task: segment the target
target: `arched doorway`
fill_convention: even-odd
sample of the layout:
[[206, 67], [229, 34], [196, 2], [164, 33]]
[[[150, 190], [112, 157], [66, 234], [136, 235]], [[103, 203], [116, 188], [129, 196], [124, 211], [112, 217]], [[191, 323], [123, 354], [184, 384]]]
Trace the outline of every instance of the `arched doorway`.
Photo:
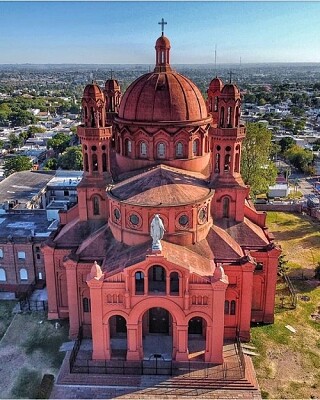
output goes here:
[[143, 347], [144, 359], [150, 359], [156, 354], [161, 356], [164, 360], [168, 360], [172, 359], [172, 316], [166, 309], [159, 307], [153, 307], [145, 312], [142, 318], [142, 325]]
[[205, 352], [206, 348], [206, 329], [207, 325], [205, 320], [201, 316], [197, 316], [190, 319], [188, 325], [188, 345], [189, 359], [193, 361], [204, 361]]
[[109, 321], [110, 343], [111, 354], [111, 358], [116, 359], [126, 359], [127, 347], [127, 329], [126, 322], [125, 318], [119, 315], [115, 315], [110, 317]]

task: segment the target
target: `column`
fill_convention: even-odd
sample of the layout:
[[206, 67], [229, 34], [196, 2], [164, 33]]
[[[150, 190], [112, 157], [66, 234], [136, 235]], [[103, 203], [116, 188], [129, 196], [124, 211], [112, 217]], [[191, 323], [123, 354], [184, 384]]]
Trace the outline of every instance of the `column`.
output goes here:
[[175, 334], [173, 338], [175, 342], [174, 344], [173, 342], [173, 346], [176, 350], [176, 358], [175, 356], [176, 361], [188, 361], [188, 325], [177, 325], [176, 328], [176, 336]]
[[102, 303], [103, 305], [102, 292], [103, 282], [94, 278], [86, 282], [90, 288], [91, 310], [92, 332], [92, 339], [93, 347], [92, 360], [109, 360], [111, 357], [110, 347], [110, 343], [109, 322], [105, 326], [103, 323], [103, 316]]
[[206, 348], [205, 357], [205, 361], [219, 364], [223, 363], [223, 355], [224, 333], [224, 312], [225, 292], [228, 284], [220, 280], [212, 284], [213, 291], [212, 306], [212, 327], [207, 326]]
[[[237, 304], [236, 307], [237, 307], [236, 312], [238, 316], [240, 322], [239, 331], [239, 335], [241, 340], [248, 341], [250, 338], [250, 332], [251, 310], [252, 300], [253, 278], [253, 273], [254, 265], [250, 263], [247, 263], [242, 266], [242, 283], [240, 301], [241, 299], [241, 304]], [[240, 306], [240, 315], [239, 312], [239, 308]]]
[[127, 324], [127, 360], [130, 360], [135, 361], [140, 360], [139, 348], [138, 341], [138, 334], [139, 330], [138, 328], [138, 324]]
[[66, 270], [67, 288], [68, 303], [69, 319], [69, 338], [73, 339], [77, 338], [80, 324], [79, 317], [79, 309], [77, 291], [77, 263], [69, 259], [64, 264]]
[[50, 247], [51, 246], [46, 245], [43, 250], [46, 276], [46, 281], [48, 297], [48, 319], [58, 319], [59, 317], [57, 301], [57, 292], [55, 272], [54, 253], [54, 248]]

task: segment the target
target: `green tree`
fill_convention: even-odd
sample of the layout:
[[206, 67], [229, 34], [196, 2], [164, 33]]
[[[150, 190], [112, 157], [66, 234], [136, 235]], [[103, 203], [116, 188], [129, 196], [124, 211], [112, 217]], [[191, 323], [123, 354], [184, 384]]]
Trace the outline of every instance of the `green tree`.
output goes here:
[[10, 149], [13, 149], [19, 147], [23, 144], [23, 140], [20, 136], [16, 136], [14, 133], [10, 133], [8, 136], [9, 141], [10, 145]]
[[31, 113], [27, 111], [22, 110], [18, 110], [20, 111], [10, 113], [9, 115], [9, 119], [13, 127], [14, 126], [25, 126], [31, 123], [35, 123], [37, 121], [36, 120], [35, 116]]
[[247, 128], [246, 137], [243, 143], [242, 149], [241, 172], [244, 182], [250, 186], [252, 195], [254, 195], [267, 192], [270, 185], [274, 184], [277, 175], [277, 171], [275, 166], [270, 159], [270, 155], [272, 148], [272, 144], [271, 140], [272, 136], [271, 132], [263, 124], [255, 123], [248, 123]]
[[81, 146], [73, 146], [75, 147], [70, 147], [66, 149], [66, 150], [59, 158], [58, 162], [58, 166], [62, 168], [62, 169], [71, 170], [82, 170], [83, 162], [83, 158], [82, 153]]
[[58, 154], [59, 154], [63, 153], [70, 144], [70, 136], [67, 134], [62, 133], [64, 132], [58, 132], [53, 138], [48, 140], [47, 144], [47, 148], [49, 149], [51, 148]]
[[295, 140], [291, 137], [284, 137], [280, 139], [279, 144], [281, 147], [281, 152], [283, 153], [288, 149], [296, 144]]
[[28, 170], [31, 170], [32, 166], [32, 163], [30, 159], [26, 156], [25, 156], [17, 155], [19, 156], [11, 157], [5, 160], [4, 165], [4, 176], [7, 177], [12, 174], [16, 172]]
[[286, 159], [287, 158], [288, 159], [290, 163], [296, 167], [299, 171], [306, 173], [310, 172], [312, 168], [313, 156], [313, 155], [312, 151], [305, 149], [302, 148], [296, 145], [291, 147], [285, 152]]
[[56, 158], [48, 158], [45, 162], [44, 169], [47, 170], [56, 170], [58, 167], [58, 163]]
[[33, 136], [37, 133], [43, 133], [47, 130], [46, 129], [38, 126], [33, 125], [29, 126], [28, 131], [27, 130], [29, 137], [35, 137]]

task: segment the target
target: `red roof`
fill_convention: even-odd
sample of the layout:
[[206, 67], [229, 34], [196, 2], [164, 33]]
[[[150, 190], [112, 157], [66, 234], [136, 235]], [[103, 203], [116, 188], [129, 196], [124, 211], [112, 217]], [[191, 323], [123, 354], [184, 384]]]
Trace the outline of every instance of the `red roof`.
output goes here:
[[189, 121], [199, 121], [208, 118], [208, 114], [205, 102], [201, 93], [194, 83], [187, 78], [180, 74], [171, 71], [165, 72], [154, 72], [143, 75], [131, 84], [125, 93], [120, 104], [119, 113], [119, 118], [124, 120], [146, 122], [161, 122], [170, 121], [174, 122]]
[[120, 200], [124, 200], [136, 204], [152, 206], [189, 204], [203, 199], [214, 192], [208, 188], [205, 180], [193, 176], [186, 171], [184, 171], [160, 165], [149, 171], [143, 173], [118, 184], [110, 190], [110, 194]]

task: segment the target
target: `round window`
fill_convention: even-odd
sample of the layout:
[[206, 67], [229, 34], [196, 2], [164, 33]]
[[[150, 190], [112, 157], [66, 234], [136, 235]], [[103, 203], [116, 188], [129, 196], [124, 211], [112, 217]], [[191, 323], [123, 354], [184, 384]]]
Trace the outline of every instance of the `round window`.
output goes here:
[[140, 220], [139, 221], [139, 217], [135, 214], [131, 214], [129, 220], [130, 218], [130, 222], [134, 225], [138, 225]]
[[119, 209], [115, 208], [114, 211], [114, 216], [117, 221], [120, 220], [121, 214]]
[[97, 147], [95, 145], [91, 147], [92, 152], [93, 151], [96, 151], [97, 149]]
[[219, 151], [221, 150], [221, 146], [219, 145], [218, 144], [216, 148], [218, 152]]
[[231, 151], [231, 147], [229, 146], [227, 146], [225, 150], [228, 152]]
[[188, 224], [189, 220], [187, 216], [188, 215], [181, 215], [179, 218], [179, 223], [180, 225], [185, 227]]
[[104, 144], [102, 147], [102, 150], [105, 150], [106, 148], [106, 146]]

